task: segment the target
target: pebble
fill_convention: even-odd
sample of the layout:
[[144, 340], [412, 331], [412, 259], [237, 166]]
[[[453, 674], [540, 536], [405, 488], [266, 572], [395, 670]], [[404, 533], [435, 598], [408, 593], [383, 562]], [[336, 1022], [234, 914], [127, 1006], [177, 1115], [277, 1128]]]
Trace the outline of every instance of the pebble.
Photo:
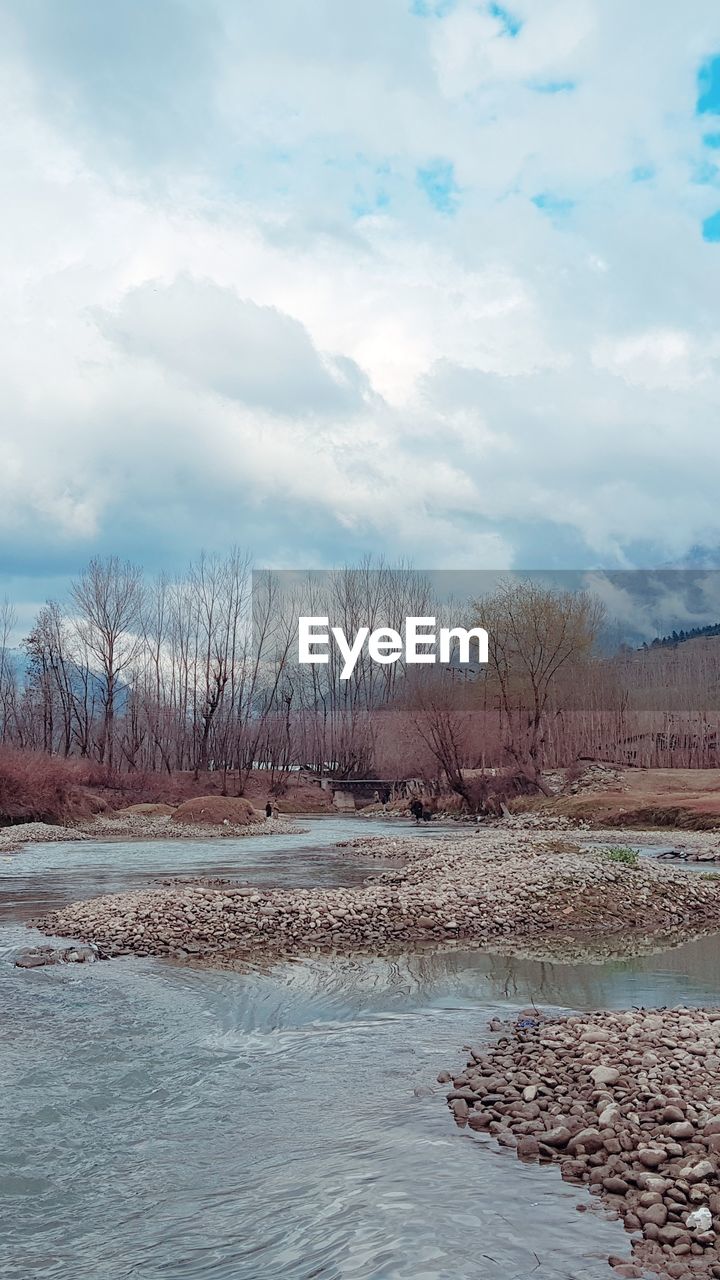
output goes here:
[[[109, 954], [177, 955], [179, 949], [202, 959], [222, 962], [260, 952], [297, 955], [310, 950], [377, 950], [385, 945], [433, 940], [449, 947], [474, 942], [522, 952], [524, 947], [582, 946], [583, 939], [606, 947], [610, 938], [620, 950], [638, 942], [638, 906], [642, 909], [642, 935], [652, 946], [656, 933], [698, 933], [720, 925], [720, 881], [693, 876], [646, 859], [634, 866], [613, 862], [595, 847], [585, 849], [519, 826], [429, 840], [400, 837], [364, 837], [348, 843], [348, 851], [402, 862], [399, 867], [371, 877], [363, 886], [348, 888], [257, 888], [229, 883], [200, 885], [180, 881], [131, 893], [109, 895], [74, 904], [48, 914], [38, 923], [46, 932], [95, 942]], [[582, 1042], [588, 1053], [595, 1051], [595, 1081], [599, 1088], [619, 1083], [615, 1066], [604, 1061], [611, 1046], [607, 1027], [588, 1026]]]
[[484, 1129], [507, 1147], [514, 1132], [518, 1158], [559, 1164], [564, 1180], [585, 1186], [624, 1222], [632, 1257], [609, 1257], [615, 1275], [688, 1278], [720, 1277], [720, 1075], [715, 1064], [720, 1056], [720, 1010], [679, 1007], [674, 1009], [609, 1011], [559, 1018], [534, 1011], [532, 1019], [517, 1018], [488, 1050], [475, 1049], [465, 1071], [453, 1076], [455, 1091], [471, 1086], [476, 1095], [470, 1114], [473, 1129]]

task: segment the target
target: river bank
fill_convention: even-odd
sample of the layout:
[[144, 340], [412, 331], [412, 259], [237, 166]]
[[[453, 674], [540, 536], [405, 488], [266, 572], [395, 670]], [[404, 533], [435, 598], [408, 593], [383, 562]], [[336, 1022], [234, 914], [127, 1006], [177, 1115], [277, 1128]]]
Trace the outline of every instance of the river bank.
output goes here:
[[[362, 887], [266, 889], [239, 884], [216, 887], [178, 884], [135, 893], [108, 895], [77, 903], [43, 917], [38, 924], [46, 932], [95, 942], [109, 955], [158, 955], [190, 953], [207, 958], [269, 952], [300, 954], [316, 949], [348, 949], [454, 939], [507, 949], [545, 938], [575, 940], [599, 935], [639, 935], [688, 929], [688, 937], [720, 927], [720, 876], [690, 873], [651, 861], [592, 848], [584, 849], [569, 841], [539, 838], [537, 832], [493, 830], [440, 840], [374, 839], [385, 858], [399, 857], [404, 865], [371, 878]], [[369, 857], [370, 847], [365, 840], [362, 853]]]
[[0, 829], [0, 854], [15, 852], [27, 845], [77, 841], [124, 841], [133, 840], [145, 842], [155, 840], [202, 841], [244, 838], [260, 834], [284, 836], [303, 833], [307, 828], [284, 817], [265, 818], [260, 824], [239, 825], [228, 822], [221, 825], [206, 825], [200, 822], [184, 825], [173, 822], [170, 814], [136, 814], [99, 815], [92, 819], [76, 823], [69, 827], [39, 822], [14, 825]]
[[613, 1253], [608, 1259], [618, 1275], [639, 1277], [647, 1272], [677, 1278], [720, 1274], [720, 1008], [683, 1008], [651, 1010], [641, 1009], [551, 1019], [529, 1009], [504, 1032], [490, 1051], [473, 1050], [465, 1070], [455, 1075], [447, 1098], [457, 1123], [491, 1135], [503, 1147], [515, 1149], [519, 1158], [559, 1163], [563, 1179], [585, 1185], [621, 1218], [632, 1239], [633, 1263]]

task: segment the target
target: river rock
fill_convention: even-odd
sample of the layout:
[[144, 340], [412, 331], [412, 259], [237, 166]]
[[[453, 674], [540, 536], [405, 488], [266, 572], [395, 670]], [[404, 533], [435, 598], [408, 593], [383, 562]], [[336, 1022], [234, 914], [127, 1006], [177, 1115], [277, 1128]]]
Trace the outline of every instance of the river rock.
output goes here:
[[657, 1168], [665, 1162], [666, 1158], [666, 1153], [664, 1149], [652, 1148], [642, 1148], [637, 1151], [637, 1159], [646, 1167], [652, 1169]]
[[669, 1136], [674, 1139], [679, 1140], [689, 1139], [694, 1137], [695, 1131], [693, 1125], [686, 1120], [670, 1124], [667, 1131]]
[[[720, 927], [720, 883], [645, 860], [633, 867], [611, 862], [602, 851], [564, 845], [538, 830], [511, 824], [505, 829], [476, 830], [471, 837], [425, 841], [368, 836], [347, 843], [347, 854], [400, 858], [403, 868], [378, 874], [359, 887], [253, 889], [248, 886], [176, 883], [78, 902], [46, 915], [39, 923], [46, 932], [93, 941], [110, 954], [164, 955], [180, 951], [225, 963], [261, 952], [286, 956], [317, 950], [361, 951], [414, 943], [434, 933], [451, 949], [460, 939], [486, 945], [498, 943], [547, 948], [559, 944], [582, 951], [582, 938], [620, 954], [634, 949], [640, 933], [652, 939], [658, 930], [674, 929], [697, 933]], [[614, 1054], [623, 1031], [616, 1019], [577, 1027], [578, 1046], [587, 1052], [589, 1070], [593, 1049], [609, 1060]], [[611, 1072], [617, 1064], [610, 1061], [595, 1068]], [[533, 1012], [522, 1025], [533, 1026]], [[647, 1041], [640, 1048], [656, 1051]]]
[[547, 1145], [553, 1147], [566, 1147], [571, 1138], [571, 1132], [566, 1126], [557, 1126], [541, 1134], [541, 1141]]
[[79, 944], [75, 946], [59, 948], [49, 946], [24, 949], [15, 956], [14, 962], [16, 967], [27, 969], [69, 963], [93, 963], [98, 960], [104, 958], [97, 947], [91, 944]]
[[709, 1177], [712, 1177], [716, 1170], [712, 1162], [709, 1160], [703, 1160], [693, 1165], [689, 1165], [680, 1170], [680, 1176], [685, 1179], [688, 1183], [698, 1183]]
[[[559, 1163], [564, 1181], [584, 1184], [620, 1217], [632, 1237], [632, 1268], [662, 1277], [720, 1277], [720, 1078], [715, 1062], [720, 1061], [720, 1010], [680, 1008], [647, 1011], [642, 1009], [559, 1018], [535, 1014], [532, 1026], [519, 1026], [486, 1051], [477, 1050], [462, 1085], [476, 1076], [497, 1085], [497, 1106], [489, 1133], [504, 1144], [508, 1131], [516, 1133], [518, 1157]], [[522, 1096], [529, 1083], [537, 1089], [537, 1101], [525, 1103]], [[594, 1066], [587, 1060], [599, 1044], [605, 1061]], [[609, 1039], [591, 1033], [606, 1030]], [[536, 1108], [537, 1116], [529, 1118], [527, 1111]], [[704, 1045], [703, 1054], [692, 1049]]]
[[620, 1073], [617, 1069], [606, 1066], [599, 1066], [592, 1069], [590, 1073], [592, 1079], [597, 1086], [614, 1085], [620, 1079]]
[[689, 1214], [685, 1220], [687, 1227], [700, 1232], [708, 1232], [712, 1226], [712, 1215], [708, 1207], [702, 1206]]

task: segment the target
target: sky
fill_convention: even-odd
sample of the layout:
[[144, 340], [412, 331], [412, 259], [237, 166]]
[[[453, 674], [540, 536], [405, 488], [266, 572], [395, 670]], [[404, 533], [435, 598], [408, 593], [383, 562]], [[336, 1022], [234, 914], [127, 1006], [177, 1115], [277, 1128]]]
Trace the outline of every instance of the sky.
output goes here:
[[617, 568], [720, 560], [720, 5], [707, 0], [520, 0], [510, 6], [454, 0], [124, 0], [122, 5], [73, 0], [0, 0], [0, 177], [1, 269], [0, 590], [17, 602], [22, 620], [48, 597], [57, 597], [92, 554], [116, 554], [156, 571], [177, 569], [202, 549], [247, 548], [259, 565], [300, 569], [354, 563], [367, 552], [429, 568]]

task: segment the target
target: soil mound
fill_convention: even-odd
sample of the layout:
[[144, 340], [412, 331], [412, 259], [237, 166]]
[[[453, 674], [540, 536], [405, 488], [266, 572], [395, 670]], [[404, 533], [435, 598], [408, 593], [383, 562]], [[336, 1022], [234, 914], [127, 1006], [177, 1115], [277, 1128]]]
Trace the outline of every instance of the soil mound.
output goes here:
[[116, 811], [113, 815], [115, 817], [129, 817], [135, 815], [151, 817], [168, 817], [174, 814], [175, 810], [173, 806], [162, 803], [139, 803], [128, 806]]
[[255, 810], [251, 802], [243, 797], [204, 796], [191, 799], [180, 805], [174, 812], [172, 818], [173, 823], [194, 824], [203, 826], [222, 825], [242, 826], [264, 821], [264, 816]]

